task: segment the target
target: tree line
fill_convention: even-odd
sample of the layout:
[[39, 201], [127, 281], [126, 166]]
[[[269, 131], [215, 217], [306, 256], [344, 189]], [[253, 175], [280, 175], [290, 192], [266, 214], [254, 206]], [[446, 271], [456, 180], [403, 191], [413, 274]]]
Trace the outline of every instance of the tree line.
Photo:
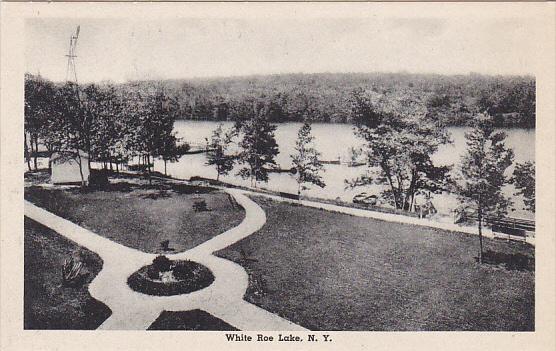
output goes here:
[[175, 161], [188, 149], [187, 143], [180, 145], [173, 129], [173, 124], [179, 112], [177, 102], [166, 94], [164, 87], [156, 84], [136, 86], [128, 86], [125, 90], [111, 84], [91, 84], [80, 86], [73, 83], [56, 84], [38, 76], [26, 75], [25, 80], [24, 142], [26, 163], [29, 169], [38, 169], [37, 158], [40, 154], [38, 145], [43, 145], [48, 156], [55, 152], [61, 153], [63, 157], [76, 159], [81, 168], [83, 151], [88, 155], [88, 162], [101, 162], [104, 168], [117, 169], [136, 157], [146, 168], [150, 174], [153, 158], [161, 158], [165, 161]]
[[[169, 80], [161, 82], [165, 87], [168, 94], [177, 100], [180, 119], [191, 120], [233, 121], [255, 105], [264, 106], [263, 115], [272, 122], [301, 122], [306, 121], [330, 123], [354, 123], [351, 114], [351, 96], [353, 91], [362, 89], [385, 95], [403, 91], [408, 96], [418, 96], [431, 112], [449, 126], [461, 126], [470, 124], [476, 110], [488, 112], [493, 118], [496, 127], [522, 127], [531, 128], [535, 126], [535, 78], [528, 76], [488, 76], [475, 74], [447, 76], [443, 75], [394, 73], [346, 74], [291, 74], [212, 79], [180, 80]], [[133, 84], [152, 84], [149, 82], [134, 82]]]

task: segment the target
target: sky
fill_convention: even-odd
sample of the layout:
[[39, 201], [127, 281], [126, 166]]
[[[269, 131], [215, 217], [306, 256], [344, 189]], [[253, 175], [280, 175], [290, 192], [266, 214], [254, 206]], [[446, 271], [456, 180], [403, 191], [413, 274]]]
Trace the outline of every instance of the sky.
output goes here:
[[77, 45], [77, 73], [79, 82], [109, 81], [120, 82], [137, 79], [173, 79], [236, 76], [260, 74], [339, 72], [399, 72], [453, 74], [533, 74], [539, 42], [531, 39], [536, 36], [534, 22], [526, 18], [492, 18], [463, 16], [446, 18], [436, 17], [379, 17], [364, 18], [267, 18], [263, 19], [190, 18], [156, 20], [41, 18], [28, 19], [25, 26], [25, 61], [26, 71], [57, 81], [65, 81], [70, 36], [80, 24], [81, 29]]

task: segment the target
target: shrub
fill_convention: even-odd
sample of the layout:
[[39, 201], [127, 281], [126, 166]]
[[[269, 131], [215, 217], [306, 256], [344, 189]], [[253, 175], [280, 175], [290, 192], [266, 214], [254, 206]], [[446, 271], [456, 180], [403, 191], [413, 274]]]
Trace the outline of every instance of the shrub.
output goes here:
[[195, 212], [209, 211], [205, 200], [203, 199], [199, 199], [201, 200], [195, 200], [194, 205], [193, 203], [193, 208]]
[[171, 269], [172, 261], [165, 256], [163, 255], [158, 255], [153, 261], [153, 267], [159, 272], [165, 272], [170, 270]]
[[509, 270], [523, 270], [534, 271], [534, 259], [526, 255], [519, 253], [508, 253], [496, 252], [489, 249], [483, 255], [483, 259], [485, 263], [490, 264], [498, 265], [502, 264]]
[[94, 188], [98, 188], [106, 186], [110, 183], [108, 177], [109, 171], [103, 170], [91, 170], [91, 172], [89, 178], [89, 186]]
[[170, 250], [169, 245], [170, 241], [168, 240], [163, 240], [165, 241], [161, 241], [161, 249], [164, 251], [168, 251]]
[[[146, 294], [160, 296], [168, 296], [181, 294], [185, 294], [202, 289], [210, 285], [214, 281], [214, 277], [209, 269], [197, 263], [190, 261], [174, 261], [173, 275], [178, 281], [164, 282], [159, 280], [158, 271], [153, 265], [143, 267], [129, 277], [127, 282], [131, 289]], [[151, 278], [148, 274], [153, 274], [154, 271], [158, 274], [155, 278]]]
[[152, 280], [156, 280], [160, 279], [160, 271], [153, 265], [151, 265], [147, 267], [146, 273], [147, 277]]
[[[148, 167], [148, 165], [140, 164], [137, 164], [133, 165], [128, 165], [128, 170], [133, 171], [140, 171], [144, 172], [147, 171]], [[151, 168], [155, 165], [151, 164], [150, 164]]]
[[191, 279], [193, 277], [194, 273], [195, 265], [190, 261], [177, 262], [173, 269], [173, 274], [176, 279], [181, 280]]

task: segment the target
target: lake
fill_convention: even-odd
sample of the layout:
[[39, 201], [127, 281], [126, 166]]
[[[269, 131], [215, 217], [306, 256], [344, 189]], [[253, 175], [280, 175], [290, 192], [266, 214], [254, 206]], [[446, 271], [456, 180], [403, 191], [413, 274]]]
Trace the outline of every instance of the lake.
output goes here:
[[[330, 160], [347, 159], [349, 155], [349, 148], [361, 145], [362, 141], [353, 134], [353, 125], [314, 123], [312, 127], [312, 132], [315, 139], [315, 147], [321, 152], [323, 160]], [[303, 193], [313, 197], [329, 199], [339, 198], [345, 201], [351, 201], [354, 195], [363, 191], [374, 193], [380, 190], [376, 185], [363, 188], [345, 189], [344, 179], [352, 179], [363, 173], [366, 167], [349, 167], [345, 165], [337, 165], [325, 164], [325, 171], [322, 175], [326, 187], [322, 189], [314, 185]], [[193, 154], [184, 156], [177, 162], [167, 164], [167, 174], [180, 178], [187, 179], [193, 176], [199, 176], [215, 179], [217, 174], [214, 167], [206, 165], [206, 154]], [[512, 128], [503, 130], [507, 133], [506, 145], [514, 149], [515, 156], [515, 162], [535, 161], [535, 129]], [[470, 129], [466, 127], [449, 127], [453, 144], [443, 146], [432, 157], [435, 164], [440, 165], [457, 164], [465, 151], [466, 147], [464, 133]], [[175, 122], [174, 128], [178, 136], [187, 142], [204, 144], [219, 123], [204, 121], [186, 121], [180, 120]], [[291, 160], [289, 155], [293, 153], [297, 133], [302, 123], [286, 123], [278, 125], [275, 135], [281, 153], [277, 157], [277, 162], [281, 168], [291, 168]], [[292, 176], [286, 173], [272, 173], [268, 183], [259, 183], [259, 187], [270, 190], [297, 193], [297, 184]], [[442, 194], [435, 197], [433, 201], [439, 212], [448, 215], [457, 204], [457, 199], [451, 194]], [[238, 185], [249, 186], [249, 180], [244, 180], [235, 175], [239, 166], [227, 176], [220, 177], [222, 181]], [[521, 199], [515, 198], [517, 210], [510, 215], [518, 217], [532, 218], [533, 214], [520, 210], [522, 206]], [[163, 172], [164, 166], [162, 161], [158, 160], [155, 163], [155, 170]], [[513, 187], [507, 186], [505, 190], [507, 195], [512, 195], [514, 191]], [[230, 122], [224, 122], [224, 127], [229, 128], [234, 124]], [[508, 176], [513, 168], [508, 170]]]

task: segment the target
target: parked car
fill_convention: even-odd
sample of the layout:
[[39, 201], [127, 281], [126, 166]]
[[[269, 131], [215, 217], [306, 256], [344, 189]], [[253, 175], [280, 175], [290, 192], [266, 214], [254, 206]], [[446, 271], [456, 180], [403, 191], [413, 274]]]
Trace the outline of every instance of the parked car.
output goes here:
[[364, 192], [354, 196], [352, 200], [353, 202], [354, 203], [373, 206], [377, 205], [378, 201], [378, 196], [373, 194], [369, 194]]

